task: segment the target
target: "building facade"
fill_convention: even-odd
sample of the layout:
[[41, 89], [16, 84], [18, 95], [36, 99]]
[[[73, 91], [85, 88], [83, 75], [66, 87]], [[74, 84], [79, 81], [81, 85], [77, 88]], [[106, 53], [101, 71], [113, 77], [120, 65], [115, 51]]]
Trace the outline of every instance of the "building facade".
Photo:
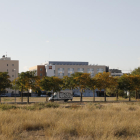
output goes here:
[[[12, 81], [16, 78], [18, 77], [19, 69], [19, 61], [17, 60], [11, 60], [11, 58], [4, 55], [3, 55], [1, 59], [0, 57], [0, 72], [8, 72], [9, 77], [10, 75], [10, 80]], [[6, 92], [9, 93], [15, 93], [15, 91], [12, 89], [6, 89]], [[19, 92], [17, 91], [16, 91], [17, 94]]]
[[88, 62], [75, 62], [59, 61], [49, 61], [49, 62], [45, 64], [46, 74], [46, 76], [56, 76], [60, 78], [63, 78], [63, 76], [69, 76], [74, 73], [77, 72], [90, 73], [92, 78], [93, 77], [98, 73], [101, 72], [109, 72], [109, 67], [108, 67], [104, 65], [88, 65]]
[[123, 75], [122, 71], [118, 69], [109, 69], [109, 71], [111, 74], [111, 76], [116, 77], [116, 76], [119, 77]]

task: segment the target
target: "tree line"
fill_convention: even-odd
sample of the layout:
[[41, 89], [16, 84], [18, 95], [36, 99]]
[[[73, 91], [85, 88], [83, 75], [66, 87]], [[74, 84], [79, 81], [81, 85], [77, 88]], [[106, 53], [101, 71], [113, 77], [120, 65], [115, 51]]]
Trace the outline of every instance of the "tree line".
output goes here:
[[[50, 77], [44, 77], [41, 79], [37, 76], [35, 76], [35, 72], [34, 71], [30, 71], [24, 72], [19, 73], [18, 77], [11, 82], [9, 79], [10, 78], [7, 72], [0, 72], [0, 93], [6, 89], [6, 88], [10, 88], [17, 89], [21, 92], [21, 102], [23, 102], [23, 92], [27, 92], [28, 95], [27, 100], [28, 104], [29, 102], [29, 91], [32, 90], [33, 92], [37, 92], [40, 90], [45, 90], [47, 95], [49, 90], [50, 91], [54, 94], [54, 92], [58, 92], [65, 89], [69, 89], [71, 90], [75, 89], [79, 89], [80, 93], [80, 101], [82, 101], [83, 93], [86, 89], [89, 89], [93, 91], [93, 101], [95, 101], [95, 89], [97, 89], [100, 91], [104, 89], [104, 101], [106, 101], [106, 96], [111, 96], [113, 93], [116, 97], [116, 100], [118, 100], [118, 96], [123, 96], [121, 95], [125, 92], [123, 91], [129, 91], [129, 102], [131, 99], [131, 93], [135, 92], [135, 99], [139, 98], [138, 90], [139, 92], [140, 90], [140, 68], [136, 69], [130, 74], [129, 75], [125, 74], [120, 77], [112, 77], [109, 72], [98, 73], [93, 77], [90, 76], [90, 73], [85, 73], [77, 72], [73, 74], [72, 73], [70, 77], [66, 76], [65, 75], [62, 79], [54, 76]], [[46, 99], [47, 101], [47, 97], [46, 95]], [[1, 97], [0, 100], [1, 102]]]

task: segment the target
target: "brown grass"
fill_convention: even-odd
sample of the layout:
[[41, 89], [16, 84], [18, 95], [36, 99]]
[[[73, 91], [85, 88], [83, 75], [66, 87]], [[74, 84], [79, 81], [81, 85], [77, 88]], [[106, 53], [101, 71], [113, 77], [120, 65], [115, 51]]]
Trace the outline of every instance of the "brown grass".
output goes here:
[[[61, 104], [58, 108], [46, 108], [45, 104], [37, 104], [34, 106], [44, 106], [40, 109], [36, 108], [33, 110], [29, 110], [24, 107], [8, 107], [4, 110], [0, 109], [0, 139], [3, 140], [33, 140], [47, 140], [45, 139], [54, 140], [94, 140], [92, 139], [99, 140], [128, 140], [133, 139], [131, 140], [136, 140], [140, 139], [140, 103], [112, 103], [106, 104], [96, 103], [74, 104], [64, 104], [66, 105]], [[0, 108], [4, 108], [1, 105]]]

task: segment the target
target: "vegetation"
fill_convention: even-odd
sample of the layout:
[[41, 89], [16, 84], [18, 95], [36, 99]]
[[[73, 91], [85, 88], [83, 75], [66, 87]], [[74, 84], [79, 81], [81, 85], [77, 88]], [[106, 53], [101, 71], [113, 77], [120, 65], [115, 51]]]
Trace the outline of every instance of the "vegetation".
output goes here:
[[[23, 72], [19, 74], [17, 79], [16, 79], [12, 82], [14, 86], [15, 84], [16, 86], [21, 92], [21, 97], [24, 97], [22, 96], [23, 92], [23, 91], [27, 91], [28, 92], [28, 96], [27, 101], [29, 104], [29, 90], [35, 91], [39, 90], [40, 86], [39, 88], [39, 84], [40, 80], [38, 76], [35, 76], [35, 71], [26, 71], [28, 72]], [[23, 102], [23, 98], [21, 98], [21, 102]]]
[[73, 77], [75, 81], [75, 87], [79, 89], [80, 89], [81, 94], [80, 98], [81, 96], [80, 100], [82, 103], [83, 90], [84, 92], [86, 88], [87, 90], [90, 81], [90, 77], [91, 78], [89, 73], [82, 73], [78, 72], [74, 74], [73, 73]]
[[94, 140], [92, 139], [101, 140], [106, 140], [104, 139], [111, 140], [130, 140], [128, 139], [138, 140], [140, 136], [139, 118], [140, 114], [140, 103], [120, 103], [112, 104], [114, 103], [106, 104], [100, 104], [88, 103], [83, 106], [79, 104], [65, 105], [61, 104], [56, 108], [52, 107], [50, 108], [46, 107], [40, 108], [46, 104], [42, 105], [38, 104], [29, 107], [29, 105], [22, 107], [18, 106], [7, 109], [0, 110], [1, 117], [0, 118], [0, 124], [1, 128], [0, 135], [0, 139], [5, 140], [13, 140], [17, 139], [24, 140], [24, 139], [29, 140], [37, 139], [42, 140], [46, 139], [57, 140]]
[[[12, 87], [11, 82], [9, 79], [10, 77], [7, 72], [0, 72], [0, 96], [1, 94], [1, 92], [5, 90], [7, 88], [8, 88]], [[1, 96], [0, 97], [0, 103], [1, 101]]]
[[[95, 77], [91, 78], [90, 73], [85, 73], [77, 72], [73, 74], [72, 73], [70, 77], [66, 76], [65, 76], [61, 79], [57, 77], [54, 76], [50, 77], [44, 77], [41, 79], [37, 76], [35, 76], [35, 72], [31, 71], [23, 72], [19, 74], [17, 78], [13, 81], [12, 80], [12, 85], [21, 92], [21, 102], [23, 102], [23, 98], [22, 93], [26, 91], [28, 94], [27, 102], [29, 103], [29, 90], [34, 92], [43, 90], [46, 91], [46, 96], [48, 92], [52, 92], [54, 95], [54, 92], [58, 92], [64, 89], [68, 89], [72, 90], [77, 88], [78, 89], [79, 89], [81, 93], [80, 97], [80, 101], [82, 101], [83, 92], [87, 89], [89, 89], [93, 91], [93, 101], [95, 101], [95, 89], [102, 90], [104, 90], [104, 101], [106, 101], [106, 95], [109, 96], [116, 95], [116, 100], [118, 100], [118, 96], [125, 97], [127, 97], [124, 92], [129, 92], [129, 101], [131, 100], [130, 96], [134, 95], [134, 91], [135, 93], [135, 98], [137, 99], [139, 98], [140, 86], [140, 79], [139, 68], [133, 71], [132, 74], [127, 75], [125, 74], [120, 77], [112, 77], [109, 72], [105, 72], [96, 74]], [[1, 72], [0, 75], [0, 91], [4, 90], [9, 87], [11, 87], [11, 85], [8, 74], [6, 73]], [[46, 102], [47, 100], [47, 96], [46, 97]]]

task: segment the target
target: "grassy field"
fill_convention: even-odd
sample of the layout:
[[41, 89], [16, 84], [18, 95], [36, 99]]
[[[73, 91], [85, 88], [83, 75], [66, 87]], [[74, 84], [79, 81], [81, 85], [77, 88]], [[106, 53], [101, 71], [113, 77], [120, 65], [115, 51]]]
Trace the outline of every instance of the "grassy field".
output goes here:
[[138, 102], [134, 103], [130, 102], [124, 103], [90, 103], [87, 102], [83, 103], [52, 103], [42, 103], [26, 105], [14, 105], [0, 104], [0, 139], [3, 140], [45, 140], [87, 140], [94, 140], [92, 139], [99, 140], [140, 140], [140, 103]]
[[[31, 102], [45, 102], [46, 101], [46, 97], [30, 97], [29, 100]], [[4, 101], [6, 103], [11, 102], [15, 102], [15, 97], [1, 97], [2, 104]], [[83, 97], [83, 101], [93, 101], [93, 97]], [[107, 97], [106, 100], [109, 101], [116, 101], [116, 97]], [[104, 101], [104, 97], [97, 97], [96, 96], [95, 101]], [[73, 101], [80, 101], [80, 97], [73, 97]], [[128, 101], [128, 97], [127, 99], [119, 97], [119, 101]], [[21, 97], [16, 97], [16, 102], [21, 102]], [[24, 97], [23, 100], [23, 102], [27, 102], [27, 97]], [[133, 98], [130, 100], [135, 101], [135, 99]]]

